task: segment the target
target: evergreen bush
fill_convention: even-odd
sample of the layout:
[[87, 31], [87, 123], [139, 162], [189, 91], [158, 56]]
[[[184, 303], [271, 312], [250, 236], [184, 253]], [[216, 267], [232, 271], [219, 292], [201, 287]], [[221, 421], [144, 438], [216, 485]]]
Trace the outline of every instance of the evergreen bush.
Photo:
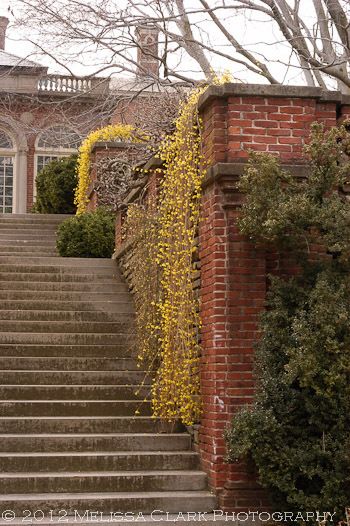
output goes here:
[[38, 174], [36, 178], [36, 190], [37, 188], [36, 202], [33, 208], [34, 212], [49, 214], [74, 214], [76, 209], [74, 202], [74, 193], [77, 182], [77, 176], [76, 172], [77, 162], [77, 155], [54, 160], [47, 164]]
[[104, 258], [110, 258], [113, 254], [115, 243], [115, 215], [105, 208], [102, 207], [93, 212], [87, 212], [68, 219], [59, 225], [57, 237], [57, 248], [60, 256], [67, 257], [81, 257]]
[[[300, 268], [299, 275], [290, 279], [272, 276], [266, 311], [261, 318], [261, 338], [257, 345], [256, 358], [257, 394], [254, 406], [243, 409], [233, 420], [232, 426], [226, 433], [229, 461], [251, 457], [256, 464], [261, 484], [267, 488], [277, 509], [299, 511], [336, 511], [340, 519], [350, 501], [350, 204], [343, 192], [343, 186], [350, 172], [350, 137], [345, 126], [325, 132], [321, 125], [314, 125], [310, 145], [305, 149], [310, 162], [309, 176], [301, 182], [284, 172], [276, 159], [266, 154], [252, 154], [247, 170], [240, 183], [240, 189], [247, 194], [239, 224], [241, 231], [257, 243], [270, 244], [296, 261]], [[325, 255], [315, 258], [310, 248], [317, 243], [324, 247]]]

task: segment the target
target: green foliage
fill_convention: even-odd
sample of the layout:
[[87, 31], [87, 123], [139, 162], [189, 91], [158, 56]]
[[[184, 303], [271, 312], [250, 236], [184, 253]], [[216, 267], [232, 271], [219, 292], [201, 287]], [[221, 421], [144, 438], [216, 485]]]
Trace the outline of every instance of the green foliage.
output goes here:
[[36, 183], [37, 193], [36, 202], [33, 208], [34, 212], [52, 214], [71, 214], [75, 213], [76, 208], [74, 204], [74, 193], [77, 182], [76, 168], [77, 164], [77, 155], [72, 156], [52, 161], [45, 166], [39, 173], [36, 178]]
[[57, 242], [57, 248], [60, 255], [64, 257], [81, 257], [104, 258], [110, 258], [113, 254], [115, 242], [115, 218], [114, 214], [102, 207], [93, 212], [87, 212], [77, 216], [68, 219], [61, 223], [58, 229]]
[[[271, 243], [280, 250], [287, 251], [300, 263], [301, 273], [296, 277], [287, 280], [272, 275], [266, 311], [261, 320], [261, 339], [257, 345], [256, 366], [258, 385], [255, 405], [238, 413], [226, 435], [229, 461], [249, 457], [255, 460], [261, 483], [269, 489], [276, 506], [282, 509], [336, 511], [341, 515], [350, 501], [350, 233], [350, 204], [342, 192], [342, 186], [349, 171], [349, 135], [344, 126], [325, 133], [321, 125], [314, 125], [310, 144], [306, 150], [310, 163], [310, 173], [305, 180], [297, 181], [283, 171], [275, 159], [265, 154], [253, 154], [247, 171], [239, 186], [247, 195], [240, 224], [241, 230], [258, 243]], [[322, 243], [327, 252], [321, 258], [309, 257], [310, 248], [314, 242]]]

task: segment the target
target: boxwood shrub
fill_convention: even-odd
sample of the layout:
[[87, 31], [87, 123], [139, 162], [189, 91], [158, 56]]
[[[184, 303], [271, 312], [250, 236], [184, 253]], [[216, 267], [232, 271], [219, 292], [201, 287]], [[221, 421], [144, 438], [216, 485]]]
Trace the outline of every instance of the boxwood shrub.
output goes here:
[[76, 209], [74, 202], [74, 193], [77, 182], [76, 166], [77, 160], [77, 155], [72, 156], [52, 161], [45, 166], [39, 173], [36, 178], [36, 185], [37, 191], [36, 202], [33, 208], [34, 212], [46, 214], [74, 214]]
[[104, 258], [110, 258], [113, 254], [115, 242], [115, 215], [108, 210], [102, 207], [93, 212], [89, 212], [69, 218], [59, 225], [57, 239], [57, 248], [60, 256], [67, 257], [81, 257]]

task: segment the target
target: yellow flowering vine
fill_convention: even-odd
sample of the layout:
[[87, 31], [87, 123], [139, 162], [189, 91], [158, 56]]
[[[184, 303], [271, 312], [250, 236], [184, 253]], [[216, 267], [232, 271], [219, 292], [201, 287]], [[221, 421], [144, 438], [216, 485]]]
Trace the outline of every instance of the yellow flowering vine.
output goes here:
[[172, 420], [178, 418], [188, 426], [199, 420], [201, 412], [199, 367], [200, 351], [198, 337], [198, 331], [200, 324], [198, 305], [193, 288], [193, 254], [199, 219], [202, 180], [205, 172], [201, 149], [200, 122], [197, 109], [198, 99], [206, 88], [198, 88], [191, 93], [187, 100], [181, 107], [174, 134], [166, 138], [160, 146], [159, 155], [163, 162], [165, 173], [162, 183], [159, 207], [159, 228], [157, 261], [161, 270], [161, 298], [158, 304], [160, 333], [160, 363], [152, 388], [153, 415]]
[[[161, 144], [157, 155], [163, 162], [164, 175], [161, 184], [159, 203], [151, 208], [133, 205], [129, 210], [125, 225], [134, 239], [131, 280], [136, 302], [138, 358], [142, 367], [148, 366], [148, 373], [153, 375], [151, 394], [153, 415], [170, 421], [179, 419], [186, 425], [191, 425], [199, 420], [201, 413], [200, 378], [200, 355], [199, 332], [200, 327], [199, 304], [193, 288], [194, 269], [193, 261], [199, 222], [203, 180], [206, 169], [206, 164], [201, 151], [201, 122], [198, 112], [198, 99], [208, 87], [200, 87], [191, 92], [186, 101], [182, 103], [173, 134], [165, 138]], [[221, 77], [214, 78], [214, 83], [218, 85], [233, 79], [226, 73]]]
[[75, 203], [77, 206], [77, 214], [84, 213], [89, 202], [89, 197], [88, 193], [91, 182], [90, 171], [91, 173], [91, 153], [94, 146], [98, 141], [117, 141], [115, 140], [127, 141], [131, 139], [133, 135], [133, 128], [131, 125], [119, 124], [114, 124], [96, 130], [90, 133], [85, 139], [79, 149], [78, 159], [77, 163], [78, 183], [75, 193]]

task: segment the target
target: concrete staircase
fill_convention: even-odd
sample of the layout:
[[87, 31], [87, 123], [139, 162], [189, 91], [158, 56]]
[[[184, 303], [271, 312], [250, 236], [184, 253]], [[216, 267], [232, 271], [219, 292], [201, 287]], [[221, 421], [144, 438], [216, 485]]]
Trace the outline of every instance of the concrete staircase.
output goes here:
[[56, 515], [63, 509], [70, 515], [92, 509], [105, 515], [113, 511], [150, 513], [155, 509], [170, 513], [187, 512], [209, 512], [215, 508], [215, 498], [207, 489], [206, 475], [199, 469], [198, 455], [191, 450], [190, 435], [180, 430], [166, 430], [163, 424], [151, 418], [147, 386], [136, 395], [138, 386], [144, 376], [131, 355], [133, 307], [130, 295], [113, 260], [58, 258], [55, 247], [55, 232], [58, 224], [67, 216], [25, 215], [0, 215], [0, 510], [12, 510], [20, 516], [26, 510], [38, 510]]

